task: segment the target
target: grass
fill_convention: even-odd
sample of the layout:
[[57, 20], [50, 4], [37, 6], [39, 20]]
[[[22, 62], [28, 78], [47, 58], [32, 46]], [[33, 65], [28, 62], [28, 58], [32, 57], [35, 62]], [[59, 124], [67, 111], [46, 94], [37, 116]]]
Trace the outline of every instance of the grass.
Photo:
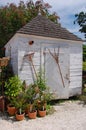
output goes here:
[[51, 115], [52, 114], [56, 111], [53, 106], [52, 107], [49, 103], [46, 107], [47, 115]]

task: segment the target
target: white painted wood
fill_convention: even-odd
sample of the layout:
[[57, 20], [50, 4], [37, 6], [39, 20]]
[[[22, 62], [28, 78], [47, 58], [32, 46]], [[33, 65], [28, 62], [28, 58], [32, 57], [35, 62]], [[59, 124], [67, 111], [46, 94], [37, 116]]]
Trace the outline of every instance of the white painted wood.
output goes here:
[[[69, 75], [68, 69], [69, 63], [69, 55], [66, 53], [59, 53], [59, 62], [61, 70], [62, 75], [64, 82], [64, 86], [63, 84], [59, 70], [58, 65], [55, 60], [49, 53], [49, 51], [46, 55], [46, 61], [45, 65], [46, 69], [45, 68], [46, 74], [47, 82], [51, 89], [51, 91], [53, 91], [58, 98], [68, 98], [69, 96], [68, 89], [69, 83], [68, 76], [69, 78], [68, 74]], [[50, 52], [51, 50], [54, 55], [54, 51], [53, 47], [52, 50], [50, 47]], [[58, 51], [58, 48], [57, 49]]]
[[[26, 59], [25, 60], [24, 56], [32, 52], [36, 52], [35, 53], [33, 57], [33, 62], [37, 73], [39, 71], [40, 67], [40, 47], [41, 49], [41, 57], [42, 57], [41, 61], [42, 65], [42, 68], [43, 70], [45, 65], [46, 74], [46, 78], [47, 82], [48, 85], [58, 98], [67, 98], [76, 94], [80, 94], [82, 86], [82, 45], [81, 43], [83, 42], [72, 41], [61, 39], [50, 38], [46, 37], [42, 37], [30, 35], [20, 34], [16, 34], [8, 43], [6, 46], [6, 56], [12, 55], [11, 56], [11, 61], [13, 68], [15, 74], [19, 74], [18, 75], [22, 81], [25, 80], [26, 80], [27, 85], [28, 84], [32, 83], [34, 78], [36, 78], [35, 75], [34, 70], [30, 68], [32, 68], [32, 67], [31, 63]], [[64, 81], [65, 87], [64, 89], [61, 78], [58, 67], [55, 61], [49, 53], [48, 49], [50, 49], [52, 53], [53, 52], [55, 47], [55, 50], [58, 54], [58, 48], [60, 48], [59, 62]], [[34, 41], [34, 44], [31, 46], [27, 43], [32, 40]], [[10, 50], [9, 47], [13, 47], [11, 48], [11, 52], [8, 50]], [[43, 53], [44, 51], [45, 49], [45, 54]]]
[[[78, 44], [79, 45], [73, 44], [75, 45], [70, 45], [70, 81], [69, 92], [69, 96], [72, 96], [77, 93], [78, 94], [82, 93], [81, 92], [82, 86], [82, 46]], [[74, 92], [76, 89], [76, 93]]]

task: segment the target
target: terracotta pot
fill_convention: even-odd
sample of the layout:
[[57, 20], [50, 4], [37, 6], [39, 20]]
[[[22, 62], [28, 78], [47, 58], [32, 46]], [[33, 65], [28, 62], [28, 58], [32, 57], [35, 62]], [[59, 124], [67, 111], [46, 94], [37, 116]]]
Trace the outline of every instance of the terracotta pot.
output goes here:
[[25, 119], [24, 118], [25, 113], [22, 113], [21, 115], [17, 113], [16, 114], [16, 120], [20, 121]]
[[11, 114], [11, 116], [15, 115], [16, 111], [16, 108], [12, 106], [8, 105], [7, 108], [7, 110], [10, 116]]
[[38, 110], [38, 114], [41, 118], [42, 117], [46, 116], [46, 108], [44, 111], [40, 110]]
[[35, 119], [37, 114], [37, 111], [32, 111], [34, 112], [28, 112], [28, 117], [31, 119]]

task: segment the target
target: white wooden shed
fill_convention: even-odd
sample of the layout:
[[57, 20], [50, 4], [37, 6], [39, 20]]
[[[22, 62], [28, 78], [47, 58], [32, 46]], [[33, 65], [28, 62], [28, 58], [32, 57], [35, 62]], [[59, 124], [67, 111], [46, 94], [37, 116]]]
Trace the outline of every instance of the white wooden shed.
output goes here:
[[[34, 19], [19, 30], [11, 39], [6, 45], [6, 56], [10, 56], [11, 58], [11, 62], [13, 69], [14, 73], [18, 75], [22, 81], [26, 80], [27, 85], [28, 84], [32, 83], [35, 76], [35, 73], [31, 63], [27, 57], [30, 54], [32, 54], [32, 60], [35, 67], [36, 71], [38, 71], [40, 67], [40, 62], [45, 71], [45, 77], [48, 85], [53, 93], [59, 98], [68, 98], [71, 96], [78, 95], [76, 94], [81, 94], [82, 86], [82, 45], [83, 41], [79, 38], [64, 28], [63, 28], [59, 25], [57, 25], [45, 17], [40, 15], [34, 18]], [[31, 41], [32, 45], [29, 45]]]

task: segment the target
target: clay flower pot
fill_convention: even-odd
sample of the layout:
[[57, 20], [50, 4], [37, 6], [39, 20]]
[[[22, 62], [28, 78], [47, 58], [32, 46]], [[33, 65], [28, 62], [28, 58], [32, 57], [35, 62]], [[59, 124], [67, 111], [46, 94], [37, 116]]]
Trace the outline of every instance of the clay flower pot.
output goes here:
[[16, 113], [16, 120], [20, 121], [25, 119], [24, 118], [25, 113], [20, 114]]
[[8, 115], [14, 116], [16, 112], [16, 108], [14, 106], [8, 105], [7, 108], [7, 112], [10, 114]]
[[46, 115], [46, 109], [44, 110], [38, 110], [38, 115], [41, 117], [45, 117]]
[[31, 119], [35, 119], [37, 114], [37, 111], [35, 110], [36, 111], [28, 112], [28, 117]]

